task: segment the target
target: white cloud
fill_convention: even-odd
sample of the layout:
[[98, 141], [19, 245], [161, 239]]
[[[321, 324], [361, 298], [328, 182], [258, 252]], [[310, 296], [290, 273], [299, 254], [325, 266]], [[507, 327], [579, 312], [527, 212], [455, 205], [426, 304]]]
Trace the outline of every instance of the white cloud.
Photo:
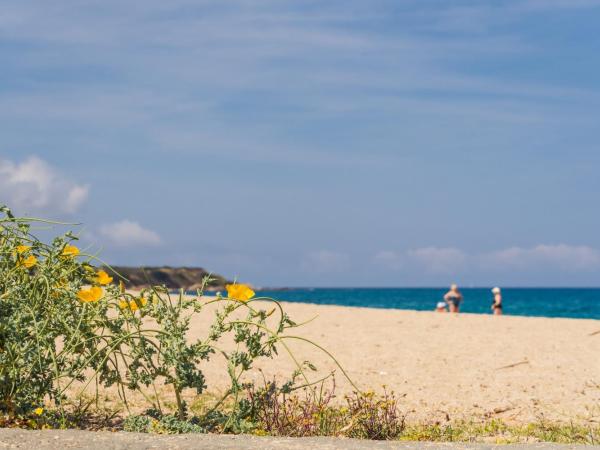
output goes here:
[[125, 247], [142, 246], [155, 246], [161, 244], [161, 237], [155, 232], [143, 227], [137, 222], [126, 219], [118, 222], [101, 226], [99, 231], [102, 236], [114, 244]]
[[407, 270], [414, 268], [437, 274], [452, 274], [465, 268], [469, 258], [467, 254], [457, 248], [449, 247], [442, 248], [431, 246], [422, 248], [412, 249], [402, 252], [398, 252], [390, 250], [384, 250], [375, 254], [374, 261], [378, 264], [390, 270]]
[[347, 254], [328, 250], [320, 250], [307, 254], [302, 263], [302, 268], [309, 271], [322, 273], [335, 272], [340, 272], [348, 268], [349, 258]]
[[409, 250], [407, 256], [423, 266], [428, 272], [445, 274], [453, 273], [464, 268], [467, 260], [467, 255], [462, 251], [456, 248], [451, 247], [441, 248], [440, 247], [427, 247]]
[[489, 267], [506, 268], [531, 269], [538, 269], [557, 268], [563, 270], [587, 270], [597, 268], [600, 264], [600, 254], [597, 250], [587, 246], [573, 246], [565, 244], [559, 244], [553, 245], [541, 244], [530, 248], [512, 247], [484, 255], [482, 259], [485, 265]]
[[77, 184], [67, 179], [53, 167], [43, 160], [35, 156], [31, 156], [20, 163], [0, 158], [0, 202], [5, 203], [19, 213], [28, 212], [73, 213], [81, 206], [88, 196], [88, 186]]
[[374, 261], [378, 264], [388, 269], [395, 270], [401, 270], [404, 266], [404, 259], [403, 255], [394, 251], [386, 250], [382, 250], [375, 254]]
[[534, 271], [538, 270], [559, 271], [569, 271], [592, 270], [600, 268], [600, 251], [585, 245], [576, 246], [564, 244], [540, 244], [527, 248], [515, 246], [482, 254], [469, 254], [459, 249], [451, 247], [441, 248], [432, 246], [414, 249], [402, 252], [387, 250], [378, 252], [374, 257], [375, 262], [391, 270], [407, 270], [412, 267], [421, 268], [428, 272], [436, 274], [453, 274], [463, 271], [468, 268], [486, 271], [511, 270]]

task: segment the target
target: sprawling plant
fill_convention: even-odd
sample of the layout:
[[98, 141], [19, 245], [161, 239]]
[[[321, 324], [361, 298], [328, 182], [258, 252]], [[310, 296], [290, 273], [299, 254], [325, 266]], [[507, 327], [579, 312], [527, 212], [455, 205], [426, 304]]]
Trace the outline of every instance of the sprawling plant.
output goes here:
[[[13, 414], [21, 414], [38, 407], [48, 398], [59, 404], [64, 400], [64, 388], [73, 380], [83, 380], [85, 369], [101, 367], [107, 348], [102, 343], [102, 334], [98, 332], [106, 321], [109, 300], [119, 292], [115, 286], [107, 286], [111, 278], [103, 271], [98, 271], [84, 258], [79, 258], [79, 250], [73, 243], [77, 238], [69, 233], [55, 239], [48, 245], [35, 238], [31, 231], [32, 223], [41, 221], [14, 217], [6, 207], [0, 207], [4, 217], [0, 219], [0, 410]], [[97, 302], [102, 297], [105, 301]]]
[[[78, 387], [83, 390], [90, 386], [116, 386], [125, 404], [130, 391], [139, 391], [147, 400], [151, 409], [164, 414], [156, 384], [170, 385], [175, 398], [177, 420], [185, 419], [188, 411], [182, 395], [187, 388], [202, 394], [207, 385], [201, 365], [215, 355], [225, 358], [230, 386], [216, 406], [205, 414], [204, 421], [219, 422], [220, 429], [240, 431], [243, 418], [248, 416], [250, 405], [244, 394], [243, 374], [251, 368], [256, 359], [275, 357], [279, 345], [289, 352], [285, 339], [307, 340], [285, 332], [296, 325], [287, 315], [279, 303], [270, 299], [256, 307], [254, 293], [248, 286], [237, 284], [227, 285], [227, 295], [207, 300], [200, 288], [195, 295], [173, 294], [164, 288], [156, 287], [135, 293], [126, 291], [123, 282], [113, 283], [119, 275], [94, 267], [95, 258], [82, 252], [74, 245], [75, 235], [67, 233], [46, 245], [32, 234], [33, 227], [44, 220], [14, 217], [6, 207], [0, 209], [0, 279], [0, 410], [11, 415], [28, 414], [49, 400], [62, 407], [68, 389]], [[215, 320], [205, 336], [191, 341], [189, 330], [192, 316], [203, 313], [212, 314]], [[313, 366], [299, 362], [289, 353], [298, 366], [293, 379], [300, 379], [303, 386], [312, 384], [304, 374], [304, 368]], [[232, 406], [225, 415], [217, 409], [225, 403]], [[292, 384], [287, 383], [286, 390], [292, 390]]]
[[[155, 410], [162, 411], [159, 396], [150, 397], [146, 395], [150, 386], [155, 393], [158, 383], [171, 385], [176, 402], [178, 419], [186, 418], [187, 408], [182, 396], [184, 389], [193, 389], [199, 394], [205, 390], [206, 383], [201, 364], [215, 355], [225, 358], [230, 385], [217, 407], [229, 398], [233, 398], [233, 409], [225, 419], [224, 428], [231, 429], [237, 417], [242, 418], [247, 404], [242, 395], [247, 387], [241, 381], [243, 375], [259, 357], [272, 357], [277, 354], [277, 344], [281, 342], [285, 330], [296, 325], [274, 300], [276, 307], [268, 311], [254, 308], [250, 299], [255, 295], [248, 286], [235, 284], [228, 286], [228, 297], [218, 296], [210, 301], [203, 298], [201, 289], [195, 296], [186, 295], [182, 292], [172, 294], [161, 288], [146, 289], [137, 294], [123, 293], [118, 302], [120, 315], [107, 323], [111, 338], [111, 352], [100, 376], [105, 385], [116, 383], [120, 386], [123, 398], [127, 397], [127, 390], [137, 390], [145, 396]], [[190, 322], [193, 315], [202, 313], [214, 303], [221, 307], [205, 312], [214, 315], [214, 321], [206, 335], [194, 340], [189, 337]], [[220, 343], [224, 340], [235, 343], [234, 349], [226, 351]], [[277, 317], [268, 324], [266, 320], [277, 312]]]

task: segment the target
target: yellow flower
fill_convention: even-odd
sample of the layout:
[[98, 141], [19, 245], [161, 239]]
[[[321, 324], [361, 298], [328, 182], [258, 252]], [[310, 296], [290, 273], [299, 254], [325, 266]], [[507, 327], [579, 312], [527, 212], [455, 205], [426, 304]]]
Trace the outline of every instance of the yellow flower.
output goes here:
[[16, 248], [16, 253], [18, 254], [22, 254], [28, 251], [31, 247], [32, 246], [24, 245], [18, 245]]
[[43, 414], [44, 410], [43, 408], [39, 407], [34, 410], [34, 413], [39, 416]]
[[37, 261], [36, 257], [32, 255], [31, 255], [24, 259], [20, 259], [18, 263], [16, 264], [19, 266], [23, 266], [28, 269], [36, 265]]
[[61, 256], [72, 257], [77, 256], [80, 252], [78, 248], [76, 246], [72, 245], [66, 245], [62, 252]]
[[103, 288], [96, 286], [86, 289], [80, 289], [77, 296], [81, 302], [87, 303], [92, 302], [96, 302], [102, 298], [103, 294]]
[[226, 287], [229, 298], [241, 301], [247, 301], [253, 297], [254, 297], [255, 293], [248, 285], [242, 284], [227, 284]]
[[102, 285], [106, 285], [112, 282], [113, 281], [113, 277], [109, 276], [104, 270], [97, 271], [97, 275], [94, 280], [99, 284]]
[[[125, 299], [121, 299], [119, 302], [119, 307], [121, 310], [126, 309], [128, 309], [132, 311], [136, 311], [139, 310], [139, 306], [137, 301], [136, 300], [132, 300], [128, 301]], [[142, 307], [146, 305], [147, 303], [147, 299], [141, 296], [138, 300]]]

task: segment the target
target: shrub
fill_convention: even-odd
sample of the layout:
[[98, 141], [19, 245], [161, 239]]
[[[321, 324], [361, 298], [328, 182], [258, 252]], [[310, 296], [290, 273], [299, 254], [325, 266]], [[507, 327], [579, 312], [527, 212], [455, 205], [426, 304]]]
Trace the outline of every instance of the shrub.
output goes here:
[[260, 390], [251, 389], [248, 394], [252, 407], [252, 419], [259, 434], [267, 434], [285, 436], [342, 436], [365, 439], [389, 440], [396, 439], [401, 435], [405, 427], [404, 416], [400, 414], [396, 398], [393, 393], [376, 394], [372, 392], [365, 393], [355, 392], [345, 397], [346, 406], [340, 406], [333, 403], [335, 388], [335, 380], [330, 390], [324, 389], [324, 382], [319, 388], [311, 387], [305, 388], [300, 396], [284, 385], [279, 389], [274, 381], [268, 383]]
[[[106, 349], [101, 345], [102, 337], [97, 332], [106, 321], [109, 300], [116, 295], [116, 287], [104, 286], [106, 273], [99, 273], [86, 261], [80, 262], [78, 258], [79, 250], [73, 244], [77, 237], [69, 233], [55, 239], [49, 244], [44, 244], [30, 233], [32, 220], [15, 218], [6, 207], [1, 207], [0, 212], [6, 216], [0, 220], [0, 410], [12, 415], [26, 413], [42, 405], [45, 398], [49, 398], [60, 404], [64, 399], [65, 386], [73, 380], [83, 380], [84, 370], [88, 368], [97, 369], [106, 356]], [[96, 301], [101, 296], [105, 301]]]
[[378, 395], [371, 391], [366, 393], [355, 393], [351, 396], [346, 397], [348, 408], [348, 413], [352, 417], [352, 421], [346, 434], [350, 437], [362, 438], [378, 440], [386, 440], [399, 438], [405, 426], [404, 416], [399, 413], [398, 403], [393, 393], [388, 393], [385, 389], [383, 395]]
[[[152, 288], [135, 295], [123, 293], [119, 302], [120, 316], [107, 325], [110, 331], [108, 342], [112, 352], [109, 356], [100, 374], [101, 381], [108, 386], [116, 384], [120, 387], [123, 398], [127, 398], [127, 390], [137, 390], [143, 394], [148, 387], [161, 383], [171, 386], [176, 400], [178, 417], [181, 421], [187, 417], [187, 406], [182, 397], [184, 389], [194, 389], [198, 395], [206, 390], [206, 381], [200, 365], [216, 354], [226, 359], [230, 387], [216, 405], [221, 406], [227, 398], [233, 398], [231, 411], [222, 427], [226, 430], [235, 431], [247, 406], [242, 395], [245, 388], [241, 381], [243, 374], [250, 369], [257, 358], [271, 358], [277, 354], [276, 346], [286, 330], [296, 325], [287, 315], [276, 301], [275, 308], [269, 311], [254, 308], [250, 299], [254, 295], [243, 290], [243, 285], [230, 286], [230, 297], [219, 296], [212, 300], [201, 300], [202, 290], [195, 297], [185, 296], [182, 291], [174, 295], [163, 289]], [[203, 313], [204, 308], [214, 303], [221, 305], [207, 336], [192, 341], [187, 337], [192, 315]], [[228, 335], [237, 345], [234, 351], [223, 351], [218, 343]], [[154, 409], [164, 413], [158, 398], [152, 400], [148, 399]], [[267, 322], [270, 317], [274, 325]], [[239, 311], [246, 312], [240, 317]]]
[[331, 405], [334, 395], [334, 388], [328, 392], [321, 389], [307, 388], [302, 391], [302, 395], [290, 392], [287, 387], [278, 388], [276, 382], [272, 381], [259, 390], [250, 389], [248, 395], [252, 406], [251, 411], [251, 419], [258, 429], [266, 434], [282, 436], [293, 436], [297, 437], [312, 436], [324, 436], [337, 434], [342, 427], [344, 416], [342, 412]]
[[164, 434], [197, 433], [205, 433], [206, 429], [202, 427], [194, 420], [182, 420], [174, 415], [166, 414], [155, 417], [148, 415], [133, 415], [126, 418], [123, 423], [123, 427], [124, 431]]
[[[248, 386], [242, 383], [243, 374], [250, 369], [257, 358], [273, 358], [284, 339], [308, 340], [301, 337], [287, 335], [286, 331], [296, 326], [276, 300], [261, 298], [274, 306], [269, 310], [255, 307], [254, 292], [247, 286], [235, 283], [227, 286], [228, 294], [208, 301], [202, 297], [203, 289], [198, 289], [196, 297], [170, 293], [166, 288], [154, 287], [135, 294], [126, 291], [123, 283], [112, 283], [119, 275], [94, 268], [94, 256], [83, 254], [73, 243], [78, 238], [70, 232], [56, 238], [49, 244], [42, 243], [31, 231], [35, 223], [50, 223], [37, 219], [14, 217], [8, 208], [0, 207], [4, 217], [0, 219], [0, 411], [13, 415], [26, 415], [50, 399], [62, 410], [67, 389], [81, 381], [82, 391], [90, 385], [115, 386], [126, 405], [130, 391], [139, 391], [165, 422], [165, 430], [182, 429], [161, 405], [158, 394], [151, 399], [146, 392], [151, 385], [156, 393], [157, 382], [170, 386], [175, 397], [177, 423], [191, 423], [197, 420], [220, 430], [238, 432], [253, 427], [247, 421], [252, 406], [244, 394]], [[188, 420], [187, 406], [182, 395], [187, 388], [201, 394], [207, 387], [201, 365], [215, 355], [225, 358], [230, 386], [214, 408], [204, 413], [204, 417]], [[206, 306], [215, 303], [218, 307], [208, 335], [191, 342], [188, 335], [191, 319], [194, 315], [204, 313]], [[288, 390], [299, 376], [305, 385], [311, 384], [304, 373], [305, 365], [298, 365], [293, 382], [285, 384]], [[237, 345], [233, 351], [222, 351], [220, 341], [230, 338]], [[145, 419], [131, 419], [131, 426], [141, 426]], [[226, 404], [229, 409], [225, 412], [218, 410]], [[203, 286], [211, 280], [205, 277]]]

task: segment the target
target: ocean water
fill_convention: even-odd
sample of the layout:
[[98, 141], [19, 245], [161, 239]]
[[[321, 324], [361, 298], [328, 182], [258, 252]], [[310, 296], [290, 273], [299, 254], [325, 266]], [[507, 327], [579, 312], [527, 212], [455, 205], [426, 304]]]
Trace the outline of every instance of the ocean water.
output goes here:
[[[270, 297], [284, 301], [349, 306], [417, 310], [433, 310], [437, 302], [441, 300], [448, 288], [297, 288], [282, 290], [259, 290], [257, 296]], [[503, 298], [503, 313], [511, 315], [600, 319], [600, 288], [506, 288], [502, 290]], [[460, 312], [491, 314], [492, 293], [486, 288], [465, 288], [460, 290], [465, 298]]]

